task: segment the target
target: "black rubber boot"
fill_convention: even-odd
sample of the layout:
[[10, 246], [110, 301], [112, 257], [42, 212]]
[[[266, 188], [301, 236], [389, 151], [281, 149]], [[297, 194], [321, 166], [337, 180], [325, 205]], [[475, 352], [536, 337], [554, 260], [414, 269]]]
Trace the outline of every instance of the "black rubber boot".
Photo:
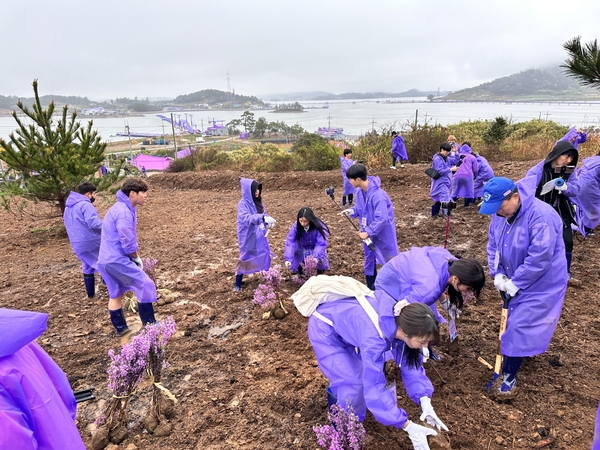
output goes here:
[[432, 217], [436, 217], [438, 216], [440, 212], [441, 204], [440, 202], [437, 202], [432, 205], [432, 211], [431, 213]]
[[95, 276], [92, 272], [92, 274], [83, 274], [84, 282], [86, 291], [88, 298], [93, 298], [95, 295]]
[[242, 284], [243, 274], [236, 274], [235, 285], [235, 290], [240, 292]]
[[137, 302], [138, 307], [139, 315], [143, 325], [152, 324], [157, 322], [154, 315], [153, 305], [151, 302], [145, 303], [147, 302]]
[[124, 314], [122, 308], [116, 310], [109, 310], [111, 321], [113, 325], [116, 330], [118, 336], [121, 336], [129, 331]]

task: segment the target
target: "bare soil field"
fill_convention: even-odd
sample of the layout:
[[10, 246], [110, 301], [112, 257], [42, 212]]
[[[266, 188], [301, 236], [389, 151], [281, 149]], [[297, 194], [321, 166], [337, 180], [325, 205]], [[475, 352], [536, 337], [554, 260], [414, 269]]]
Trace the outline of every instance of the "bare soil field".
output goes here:
[[[138, 209], [140, 256], [158, 258], [157, 287], [172, 292], [156, 306], [158, 319], [173, 315], [179, 330], [167, 348], [170, 367], [163, 372], [163, 383], [179, 398], [171, 436], [157, 437], [144, 432], [142, 422], [149, 406], [150, 390], [139, 390], [129, 402], [129, 436], [121, 448], [133, 443], [139, 449], [318, 449], [312, 426], [327, 423], [326, 378], [319, 372], [306, 332], [306, 319], [297, 312], [288, 298], [286, 303], [290, 314], [281, 320], [261, 318], [264, 311], [252, 303], [253, 292], [259, 281], [257, 276], [246, 277], [243, 291], [234, 292], [233, 268], [237, 258], [236, 207], [240, 197], [239, 176], [256, 178], [264, 183], [263, 197], [268, 213], [279, 221], [269, 236], [275, 264], [282, 263], [284, 239], [301, 206], [310, 206], [331, 228], [329, 252], [330, 274], [349, 275], [362, 281], [363, 250], [353, 230], [323, 189], [335, 185], [339, 202], [342, 182], [339, 171], [259, 174], [228, 171], [153, 175], [148, 181], [151, 186], [146, 204]], [[493, 450], [509, 448], [590, 449], [600, 389], [600, 363], [597, 351], [600, 343], [600, 266], [599, 235], [583, 240], [579, 235], [575, 244], [573, 274], [583, 284], [568, 289], [563, 314], [548, 352], [526, 361], [520, 372], [516, 397], [501, 401], [488, 396], [484, 388], [493, 373], [476, 360], [481, 356], [492, 364], [497, 350], [501, 302], [489, 278], [480, 302], [466, 306], [458, 324], [461, 345], [451, 352], [445, 341], [438, 348], [442, 361], [425, 363], [427, 372], [435, 387], [433, 404], [439, 417], [448, 425], [451, 448]], [[79, 262], [71, 251], [60, 219], [18, 220], [2, 210], [0, 218], [0, 306], [49, 313], [49, 328], [39, 342], [67, 374], [74, 390], [95, 387], [96, 400], [79, 405], [77, 423], [86, 445], [90, 442], [96, 416], [103, 411], [111, 395], [107, 388], [107, 350], [119, 346], [107, 314], [107, 291], [101, 286], [94, 300], [86, 299]], [[429, 180], [423, 172], [425, 165], [407, 164], [405, 170], [373, 169], [395, 205], [398, 241], [401, 252], [413, 246], [442, 245], [446, 221], [430, 218]], [[488, 217], [479, 215], [475, 208], [459, 208], [452, 214], [448, 249], [456, 255], [478, 258], [485, 266]], [[411, 449], [406, 432], [378, 424], [369, 414], [365, 423], [368, 450]], [[496, 174], [519, 179], [534, 162], [493, 164]], [[411, 402], [399, 385], [398, 402], [417, 423], [421, 408]], [[113, 199], [104, 198], [96, 202], [102, 218]], [[298, 288], [289, 278], [282, 284], [287, 297]], [[140, 326], [134, 314], [128, 313], [129, 324]]]

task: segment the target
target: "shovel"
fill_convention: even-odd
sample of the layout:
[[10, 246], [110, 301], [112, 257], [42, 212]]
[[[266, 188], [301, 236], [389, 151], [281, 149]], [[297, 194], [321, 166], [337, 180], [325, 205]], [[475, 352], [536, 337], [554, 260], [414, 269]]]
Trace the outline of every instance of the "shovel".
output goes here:
[[488, 393], [491, 392], [493, 386], [498, 378], [499, 378], [502, 367], [503, 357], [501, 353], [501, 340], [502, 336], [506, 330], [508, 314], [508, 305], [511, 299], [509, 295], [504, 292], [500, 291], [501, 296], [503, 301], [501, 319], [500, 325], [499, 336], [498, 350], [495, 361], [493, 379], [488, 383], [487, 388]]

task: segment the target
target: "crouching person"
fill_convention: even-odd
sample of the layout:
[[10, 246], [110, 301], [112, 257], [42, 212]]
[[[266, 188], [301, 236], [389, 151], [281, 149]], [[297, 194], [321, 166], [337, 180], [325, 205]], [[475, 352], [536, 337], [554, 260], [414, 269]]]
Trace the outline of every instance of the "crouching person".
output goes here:
[[407, 432], [416, 450], [428, 450], [427, 435], [437, 435], [436, 430], [411, 422], [405, 410], [398, 407], [395, 387], [390, 389], [386, 384], [384, 369], [386, 361], [391, 361], [399, 367], [406, 392], [411, 399], [422, 407], [421, 419], [441, 430], [449, 430], [438, 417], [431, 404], [433, 387], [422, 366], [422, 350], [439, 339], [439, 326], [432, 311], [427, 305], [419, 303], [410, 304], [406, 301], [397, 302], [384, 291], [367, 292], [363, 291], [362, 296], [345, 298], [320, 304], [308, 320], [308, 336], [314, 350], [319, 367], [330, 383], [329, 391], [340, 407], [345, 408], [348, 401], [360, 420], [364, 420], [368, 408], [376, 420], [384, 425], [402, 429]]
[[0, 449], [86, 450], [74, 422], [76, 414], [76, 400], [65, 374], [52, 359], [35, 341], [46, 330], [48, 315], [34, 312], [13, 310], [1, 308], [0, 313]]

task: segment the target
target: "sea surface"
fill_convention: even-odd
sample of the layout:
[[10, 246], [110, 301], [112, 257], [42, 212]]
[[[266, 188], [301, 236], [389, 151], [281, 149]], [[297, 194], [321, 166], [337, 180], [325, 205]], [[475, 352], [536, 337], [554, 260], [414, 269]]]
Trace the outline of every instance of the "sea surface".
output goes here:
[[[600, 128], [600, 102], [584, 104], [572, 103], [545, 103], [541, 102], [521, 103], [432, 103], [423, 98], [396, 99], [345, 100], [322, 102], [299, 102], [306, 108], [305, 112], [289, 113], [276, 113], [265, 110], [252, 110], [255, 120], [262, 116], [268, 121], [282, 121], [289, 125], [300, 124], [306, 131], [313, 132], [320, 127], [342, 127], [346, 135], [357, 136], [374, 129], [378, 131], [384, 128], [401, 130], [417, 120], [420, 125], [424, 123], [446, 125], [472, 120], [492, 120], [501, 115], [516, 123], [536, 119], [550, 120], [569, 126]], [[131, 133], [151, 133], [171, 135], [171, 124], [158, 118], [155, 112], [141, 116], [110, 118], [93, 118], [93, 125], [99, 132], [103, 140], [108, 141], [124, 140], [128, 137], [117, 137], [116, 133], [125, 131], [128, 125]], [[185, 119], [199, 129], [203, 130], [214, 123], [226, 124], [233, 119], [241, 118], [242, 110], [194, 110], [173, 112], [175, 118]], [[9, 116], [0, 118], [0, 137], [5, 138], [17, 127], [14, 119]], [[82, 117], [81, 122], [86, 125], [90, 119]], [[166, 116], [170, 116], [171, 112], [160, 112]]]

